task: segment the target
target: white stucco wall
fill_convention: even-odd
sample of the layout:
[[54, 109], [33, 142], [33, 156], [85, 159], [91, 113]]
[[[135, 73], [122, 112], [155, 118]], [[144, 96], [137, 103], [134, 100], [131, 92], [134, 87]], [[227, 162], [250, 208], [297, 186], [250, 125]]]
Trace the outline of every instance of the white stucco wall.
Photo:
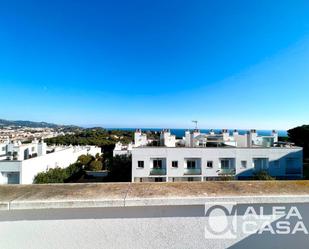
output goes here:
[[94, 156], [98, 153], [101, 153], [101, 148], [92, 146], [94, 147], [84, 147], [83, 149], [79, 148], [77, 149], [73, 147], [60, 149], [55, 152], [29, 159], [20, 161], [0, 161], [0, 184], [8, 181], [2, 177], [2, 172], [20, 172], [20, 184], [32, 184], [34, 178], [39, 172], [43, 172], [51, 168], [59, 167], [63, 168], [68, 166], [76, 161], [79, 156], [85, 154], [90, 154]]
[[[180, 177], [184, 175], [185, 158], [200, 158], [201, 160], [202, 176], [206, 176], [213, 177], [218, 176], [218, 171], [220, 167], [220, 158], [235, 158], [236, 173], [237, 175], [248, 176], [252, 175], [253, 163], [253, 158], [268, 158], [269, 163], [268, 168], [270, 174], [276, 176], [285, 176], [286, 160], [288, 158], [297, 158], [297, 167], [302, 168], [302, 148], [177, 148], [155, 147], [147, 147], [145, 148], [134, 148], [132, 151], [132, 182], [135, 177], [145, 177], [149, 176], [151, 165], [151, 158], [166, 158], [167, 172], [167, 176], [172, 177]], [[144, 161], [144, 168], [137, 168], [138, 161]], [[172, 161], [178, 161], [178, 168], [172, 168], [172, 162]], [[213, 168], [207, 168], [207, 161], [213, 161]], [[247, 167], [242, 169], [241, 165], [241, 161], [247, 161]], [[279, 166], [275, 166], [273, 162], [279, 160]]]

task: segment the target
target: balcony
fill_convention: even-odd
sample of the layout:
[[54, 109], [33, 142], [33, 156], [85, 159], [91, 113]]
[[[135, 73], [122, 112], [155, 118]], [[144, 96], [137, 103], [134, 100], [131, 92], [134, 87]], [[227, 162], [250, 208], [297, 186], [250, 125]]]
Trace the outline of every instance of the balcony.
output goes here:
[[235, 175], [236, 171], [235, 168], [221, 168], [219, 173], [217, 174], [222, 175]]
[[154, 168], [150, 169], [150, 175], [166, 175], [166, 169], [164, 168]]
[[199, 168], [185, 168], [184, 171], [184, 175], [201, 175], [201, 169]]

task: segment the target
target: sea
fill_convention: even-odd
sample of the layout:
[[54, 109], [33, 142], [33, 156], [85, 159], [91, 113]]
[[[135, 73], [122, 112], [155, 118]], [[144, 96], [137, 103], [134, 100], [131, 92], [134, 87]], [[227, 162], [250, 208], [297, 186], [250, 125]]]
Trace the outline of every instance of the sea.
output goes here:
[[[187, 129], [175, 129], [171, 128], [170, 130], [173, 135], [180, 138], [184, 136]], [[258, 135], [262, 136], [266, 136], [271, 135], [272, 130], [257, 130]], [[140, 129], [144, 132], [148, 131], [159, 132], [163, 129], [161, 128], [142, 128]], [[137, 129], [133, 128], [106, 128], [109, 130], [119, 130], [130, 131], [134, 131]], [[283, 137], [287, 137], [288, 135], [286, 130], [277, 130], [278, 134], [278, 136]], [[208, 132], [212, 129], [200, 129], [201, 133], [210, 133]], [[240, 133], [238, 134], [245, 134], [248, 130], [241, 129], [237, 131]], [[223, 129], [213, 129], [215, 133], [219, 134], [222, 130]], [[229, 129], [231, 136], [234, 130], [235, 129]]]

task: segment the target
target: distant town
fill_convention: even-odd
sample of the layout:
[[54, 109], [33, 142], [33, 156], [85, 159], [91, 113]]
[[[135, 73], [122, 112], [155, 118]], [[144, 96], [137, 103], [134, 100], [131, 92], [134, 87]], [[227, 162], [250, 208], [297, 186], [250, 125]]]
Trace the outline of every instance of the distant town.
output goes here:
[[3, 141], [7, 139], [16, 140], [20, 140], [18, 141], [25, 142], [30, 141], [34, 139], [42, 139], [49, 138], [66, 135], [67, 134], [73, 134], [80, 129], [76, 126], [62, 126], [48, 123], [44, 122], [19, 121], [11, 121], [0, 119], [0, 141]]

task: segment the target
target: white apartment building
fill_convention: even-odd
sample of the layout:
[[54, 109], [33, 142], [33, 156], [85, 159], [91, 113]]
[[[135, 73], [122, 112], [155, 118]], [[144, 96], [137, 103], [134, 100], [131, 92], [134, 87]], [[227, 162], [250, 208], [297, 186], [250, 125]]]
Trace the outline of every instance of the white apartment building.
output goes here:
[[90, 154], [94, 156], [98, 153], [101, 153], [101, 148], [94, 146], [53, 146], [49, 147], [42, 141], [35, 140], [27, 144], [23, 144], [20, 142], [12, 142], [8, 140], [3, 143], [0, 143], [0, 184], [32, 184], [34, 178], [38, 173], [43, 172], [51, 168], [59, 167], [63, 168], [68, 166], [76, 161], [80, 155], [86, 154]]
[[278, 135], [275, 130], [268, 136], [259, 136], [255, 130], [248, 131], [246, 134], [240, 134], [236, 129], [231, 133], [225, 129], [219, 134], [215, 134], [212, 130], [208, 133], [204, 134], [197, 129], [192, 131], [186, 131], [184, 139], [176, 140], [169, 130], [163, 130], [160, 137], [160, 146], [133, 146], [131, 151], [132, 155], [132, 182], [151, 182], [156, 181], [160, 182], [189, 181], [202, 181], [219, 179], [223, 177], [230, 176], [240, 179], [249, 179], [258, 171], [266, 171], [272, 176], [283, 179], [298, 179], [302, 177], [302, 148], [293, 146], [292, 144], [278, 142]]

